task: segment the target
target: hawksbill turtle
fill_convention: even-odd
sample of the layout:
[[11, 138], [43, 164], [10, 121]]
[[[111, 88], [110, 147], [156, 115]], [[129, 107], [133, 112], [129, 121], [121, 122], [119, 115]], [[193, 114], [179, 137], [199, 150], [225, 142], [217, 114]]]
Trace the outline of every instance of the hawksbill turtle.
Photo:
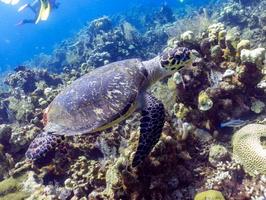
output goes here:
[[26, 153], [26, 158], [30, 160], [35, 160], [39, 158], [55, 146], [66, 136], [95, 132], [108, 128], [130, 116], [137, 108], [141, 108], [140, 133], [138, 147], [132, 162], [132, 166], [135, 167], [141, 163], [159, 140], [165, 120], [165, 114], [164, 107], [161, 101], [145, 91], [157, 81], [180, 70], [187, 65], [191, 64], [195, 57], [191, 50], [184, 47], [177, 47], [167, 51], [156, 57], [147, 61], [142, 61], [139, 59], [128, 59], [108, 64], [98, 68], [80, 77], [59, 93], [49, 105], [44, 115], [44, 131], [35, 138], [31, 143]]

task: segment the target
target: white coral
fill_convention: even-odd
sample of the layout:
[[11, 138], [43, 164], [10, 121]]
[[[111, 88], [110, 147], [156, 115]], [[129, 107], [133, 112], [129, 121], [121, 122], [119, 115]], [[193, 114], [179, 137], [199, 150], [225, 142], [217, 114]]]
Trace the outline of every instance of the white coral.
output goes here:
[[181, 37], [182, 41], [188, 42], [192, 42], [194, 39], [194, 33], [191, 31], [188, 31], [184, 32], [182, 35], [181, 33]]
[[241, 52], [240, 57], [242, 62], [248, 62], [256, 64], [257, 67], [262, 67], [263, 63], [263, 62], [265, 59], [265, 48], [259, 48], [252, 50], [242, 49]]

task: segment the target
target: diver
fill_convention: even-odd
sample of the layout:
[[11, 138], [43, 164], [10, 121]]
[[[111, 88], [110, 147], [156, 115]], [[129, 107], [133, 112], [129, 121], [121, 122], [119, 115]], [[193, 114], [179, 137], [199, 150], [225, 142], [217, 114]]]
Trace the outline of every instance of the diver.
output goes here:
[[33, 19], [26, 19], [15, 25], [19, 26], [23, 25], [27, 23], [31, 23], [36, 24], [41, 20], [47, 20], [48, 16], [49, 18], [50, 12], [51, 10], [56, 9], [58, 8], [60, 3], [56, 3], [56, 0], [37, 0], [30, 4], [26, 4], [23, 6], [19, 8], [18, 13], [26, 8], [30, 8], [33, 12], [35, 14], [35, 18]]

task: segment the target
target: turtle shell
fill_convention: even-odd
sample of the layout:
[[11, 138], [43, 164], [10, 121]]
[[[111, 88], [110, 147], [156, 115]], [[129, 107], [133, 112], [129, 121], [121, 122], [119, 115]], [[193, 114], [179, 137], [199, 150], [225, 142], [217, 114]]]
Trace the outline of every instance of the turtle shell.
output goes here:
[[60, 93], [55, 98], [47, 108], [46, 118], [47, 124], [45, 127], [45, 131], [61, 135], [74, 135], [97, 131], [105, 129], [121, 121], [133, 113], [137, 106], [138, 95], [147, 77], [147, 72], [140, 60], [136, 59], [129, 59], [112, 63], [96, 69], [89, 73], [79, 78], [67, 87]]

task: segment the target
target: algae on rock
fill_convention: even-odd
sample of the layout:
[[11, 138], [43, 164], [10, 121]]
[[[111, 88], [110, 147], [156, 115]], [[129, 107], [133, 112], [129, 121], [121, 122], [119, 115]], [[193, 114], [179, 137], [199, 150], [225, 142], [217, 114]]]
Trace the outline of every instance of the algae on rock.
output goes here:
[[18, 200], [25, 199], [31, 196], [31, 193], [41, 186], [42, 180], [40, 179], [36, 179], [35, 173], [32, 171], [28, 171], [25, 173], [15, 177], [11, 176], [11, 177], [1, 182], [0, 183], [0, 199], [7, 199]]
[[30, 114], [33, 111], [34, 107], [30, 101], [30, 99], [23, 99], [19, 100], [12, 96], [8, 98], [9, 102], [9, 109], [11, 109], [12, 113], [15, 115], [17, 120], [19, 121], [23, 120], [27, 121], [31, 121], [28, 118]]

